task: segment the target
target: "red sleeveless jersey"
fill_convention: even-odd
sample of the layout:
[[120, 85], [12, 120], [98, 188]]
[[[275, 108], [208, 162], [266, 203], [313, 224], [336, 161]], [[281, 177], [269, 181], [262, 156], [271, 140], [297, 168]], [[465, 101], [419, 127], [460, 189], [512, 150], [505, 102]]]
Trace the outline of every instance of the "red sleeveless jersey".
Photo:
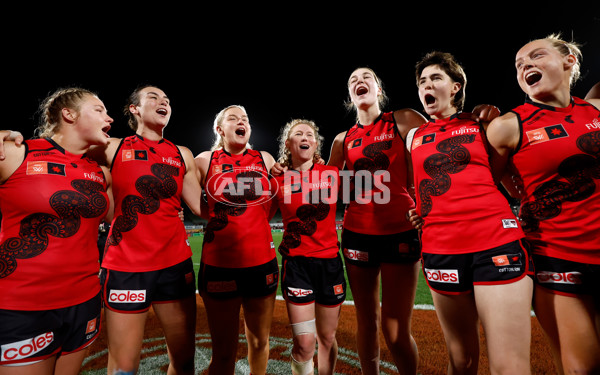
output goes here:
[[519, 226], [507, 200], [494, 183], [488, 159], [487, 147], [482, 129], [479, 124], [469, 119], [462, 119], [455, 115], [448, 118], [428, 122], [417, 129], [412, 140], [411, 153], [415, 181], [417, 204], [417, 212], [424, 220], [422, 236], [422, 250], [429, 253], [446, 254], [459, 254], [487, 250], [523, 238], [524, 234]]
[[101, 291], [98, 276], [99, 262], [97, 243], [98, 227], [109, 206], [104, 173], [98, 164], [84, 156], [71, 154], [50, 139], [36, 139], [23, 142], [26, 148], [24, 161], [0, 188], [0, 209], [2, 216], [0, 241], [0, 309], [21, 310], [49, 310], [71, 306], [87, 301]]
[[326, 166], [319, 164], [314, 164], [310, 170], [304, 171], [289, 170], [277, 177], [277, 184], [273, 184], [275, 199], [281, 212], [285, 229], [279, 251], [282, 255], [324, 258], [333, 258], [337, 256], [339, 249], [339, 245], [335, 222], [339, 183], [339, 171], [337, 167]]
[[517, 115], [521, 131], [520, 146], [512, 157], [512, 163], [524, 194], [521, 201], [520, 217], [527, 237], [533, 246], [534, 253], [584, 263], [600, 264], [600, 113], [598, 109], [583, 100], [574, 97], [567, 108], [554, 108], [529, 101], [511, 111]]
[[183, 223], [179, 217], [183, 179], [187, 168], [177, 146], [166, 140], [154, 141], [146, 140], [137, 134], [123, 139], [114, 156], [111, 171], [113, 178], [113, 191], [115, 206], [115, 214], [106, 243], [102, 266], [108, 269], [126, 272], [142, 272], [163, 269], [179, 263], [189, 258], [192, 254]]
[[271, 203], [271, 181], [260, 151], [247, 149], [241, 155], [233, 155], [222, 149], [213, 151], [206, 178], [205, 189], [207, 195], [210, 218], [206, 228], [203, 243], [202, 262], [208, 265], [227, 268], [243, 268], [256, 266], [269, 262], [275, 257], [275, 253], [268, 216]]
[[347, 168], [353, 172], [349, 204], [344, 217], [344, 228], [358, 233], [374, 235], [381, 235], [398, 233], [413, 229], [411, 224], [406, 218], [406, 212], [416, 205], [407, 191], [407, 172], [406, 165], [405, 144], [397, 129], [393, 112], [381, 114], [373, 124], [365, 126], [357, 123], [346, 134], [344, 141], [344, 151]]

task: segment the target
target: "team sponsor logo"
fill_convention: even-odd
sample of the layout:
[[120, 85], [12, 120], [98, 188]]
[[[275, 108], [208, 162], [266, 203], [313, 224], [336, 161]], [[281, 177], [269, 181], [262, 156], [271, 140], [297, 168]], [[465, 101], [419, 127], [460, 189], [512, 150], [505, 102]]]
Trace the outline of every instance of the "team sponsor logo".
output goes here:
[[66, 176], [65, 164], [56, 163], [43, 161], [36, 161], [34, 162], [28, 162], [26, 172], [27, 175], [45, 175], [50, 174], [55, 175]]
[[600, 129], [600, 120], [599, 120], [596, 118], [594, 118], [591, 123], [589, 123], [585, 125], [588, 130], [593, 130]]
[[479, 128], [477, 127], [471, 127], [463, 126], [457, 130], [453, 130], [451, 134], [451, 136], [462, 135], [466, 134], [479, 133]]
[[123, 151], [122, 149], [122, 161], [127, 161], [140, 160], [144, 161], [148, 160], [147, 150], [146, 150], [145, 150], [124, 149]]
[[434, 282], [443, 283], [451, 283], [455, 284], [459, 283], [459, 279], [458, 270], [454, 269], [441, 269], [443, 270], [429, 269], [425, 268], [425, 272], [426, 274], [427, 280]]
[[162, 157], [162, 162], [179, 168], [182, 165], [180, 161], [171, 157], [165, 158], [166, 157]]
[[540, 271], [536, 273], [536, 277], [539, 283], [544, 283], [567, 284], [582, 284], [581, 278], [582, 274], [576, 271], [566, 272]]
[[492, 261], [495, 266], [498, 267], [498, 271], [502, 273], [509, 272], [517, 272], [521, 271], [521, 265], [522, 267], [521, 258], [521, 254], [506, 254], [492, 257]]
[[516, 219], [502, 219], [502, 224], [503, 228], [518, 228], [518, 225]]
[[97, 318], [95, 318], [87, 322], [86, 329], [86, 334], [92, 333], [97, 331]]
[[560, 138], [567, 137], [569, 136], [562, 124], [555, 125], [528, 131], [526, 132], [530, 145], [533, 145]]
[[374, 141], [383, 141], [390, 140], [394, 138], [394, 134], [392, 133], [390, 134], [384, 133], [382, 134], [374, 137]]
[[357, 138], [359, 139], [356, 139], [351, 142], [349, 142], [347, 147], [348, 149], [352, 149], [358, 147], [360, 147], [362, 144], [362, 138]]
[[232, 164], [222, 164], [218, 165], [214, 165], [213, 168], [213, 173], [216, 174], [225, 173], [229, 173], [234, 171], [234, 168]]
[[349, 259], [354, 260], [368, 262], [369, 258], [369, 256], [368, 252], [358, 251], [360, 250], [347, 249], [345, 248], [343, 252], [344, 252], [344, 256]]
[[87, 322], [85, 335], [85, 339], [88, 340], [95, 336], [98, 332], [98, 329], [97, 318], [95, 318]]
[[303, 297], [314, 294], [313, 293], [313, 290], [309, 290], [305, 289], [288, 287], [288, 296], [293, 297]]
[[84, 173], [84, 178], [100, 183], [104, 183], [104, 176], [97, 173], [92, 172], [90, 173]]
[[44, 151], [40, 152], [35, 152], [31, 155], [36, 158], [47, 156], [52, 154], [52, 152], [47, 151]]
[[431, 133], [413, 139], [412, 148], [413, 150], [422, 145], [423, 145], [434, 142], [435, 141], [436, 133]]
[[333, 286], [334, 293], [335, 295], [339, 295], [344, 293], [343, 285], [342, 284], [338, 284]]
[[12, 343], [2, 345], [1, 348], [2, 361], [14, 361], [27, 358], [36, 354], [48, 347], [54, 340], [54, 332], [47, 332], [35, 337], [28, 339]]
[[290, 195], [302, 192], [302, 183], [298, 182], [299, 183], [290, 183], [281, 187], [281, 191], [284, 197], [289, 197]]
[[266, 285], [271, 285], [277, 282], [278, 278], [278, 273], [272, 273], [274, 274], [270, 274], [266, 275]]
[[146, 290], [110, 290], [108, 297], [108, 301], [111, 303], [142, 303], [146, 301]]

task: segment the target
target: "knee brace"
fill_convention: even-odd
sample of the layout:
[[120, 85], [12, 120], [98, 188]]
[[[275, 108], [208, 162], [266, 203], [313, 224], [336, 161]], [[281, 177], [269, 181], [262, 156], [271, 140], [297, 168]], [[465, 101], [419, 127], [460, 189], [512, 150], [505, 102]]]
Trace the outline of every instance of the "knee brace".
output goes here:
[[291, 368], [293, 373], [297, 375], [306, 375], [311, 374], [314, 370], [314, 363], [312, 358], [304, 362], [300, 362], [296, 361], [292, 354], [291, 357]]
[[316, 328], [315, 319], [314, 319], [306, 321], [292, 324], [291, 324], [293, 336], [295, 337], [296, 336], [306, 334], [312, 334], [316, 336]]

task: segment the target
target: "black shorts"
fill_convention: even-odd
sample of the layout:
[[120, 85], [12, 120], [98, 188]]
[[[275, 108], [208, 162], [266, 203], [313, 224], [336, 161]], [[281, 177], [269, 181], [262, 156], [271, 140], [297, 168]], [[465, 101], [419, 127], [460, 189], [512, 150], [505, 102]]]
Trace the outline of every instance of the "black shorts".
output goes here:
[[600, 299], [600, 264], [591, 264], [581, 263], [540, 255], [534, 255], [533, 260], [535, 267], [535, 280], [536, 286], [541, 286], [555, 293], [571, 296], [578, 295], [592, 295], [596, 300]]
[[90, 300], [74, 306], [52, 310], [32, 311], [0, 310], [0, 365], [28, 365], [59, 354], [67, 354], [81, 350], [90, 345], [98, 336], [100, 329], [102, 303], [100, 293]]
[[198, 289], [213, 298], [218, 299], [227, 299], [239, 297], [263, 297], [275, 293], [277, 289], [279, 269], [277, 262], [277, 258], [273, 258], [272, 260], [264, 264], [252, 267], [244, 268], [227, 268], [211, 266], [201, 262], [198, 280]]
[[114, 311], [121, 312], [134, 313], [147, 311], [153, 303], [166, 303], [187, 298], [195, 294], [195, 277], [191, 258], [180, 263], [161, 270], [142, 272], [126, 272], [110, 270], [103, 268], [101, 272], [101, 280], [103, 287], [103, 300], [106, 307]]
[[344, 302], [346, 295], [346, 284], [344, 273], [343, 263], [339, 254], [335, 258], [328, 259], [309, 257], [285, 257], [282, 259], [281, 282], [281, 291], [283, 296], [288, 302], [300, 305], [315, 302], [321, 305], [328, 306], [335, 306]]
[[472, 253], [458, 254], [454, 255], [422, 253], [423, 262], [422, 266], [425, 277], [430, 288], [438, 293], [447, 294], [456, 294], [472, 292], [474, 285], [492, 285], [516, 282], [528, 274], [529, 264], [529, 257], [524, 244], [520, 241], [515, 241], [487, 250]]
[[378, 266], [382, 263], [402, 263], [407, 264], [417, 262], [420, 258], [420, 243], [418, 237], [418, 232], [414, 230], [388, 235], [372, 235], [362, 234], [343, 229], [341, 238], [344, 257], [346, 262], [359, 266]]

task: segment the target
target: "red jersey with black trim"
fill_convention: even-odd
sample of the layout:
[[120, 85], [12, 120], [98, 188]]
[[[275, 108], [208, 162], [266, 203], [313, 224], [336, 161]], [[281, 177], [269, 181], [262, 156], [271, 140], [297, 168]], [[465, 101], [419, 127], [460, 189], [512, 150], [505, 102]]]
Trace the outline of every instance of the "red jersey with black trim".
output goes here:
[[179, 263], [191, 257], [192, 253], [184, 226], [179, 216], [182, 195], [183, 179], [186, 172], [186, 167], [178, 147], [166, 139], [155, 141], [147, 140], [137, 134], [123, 139], [114, 156], [111, 171], [113, 178], [113, 193], [115, 205], [115, 214], [106, 243], [102, 266], [108, 269], [126, 272], [143, 272], [163, 269]]
[[65, 150], [51, 139], [24, 140], [26, 149], [24, 161], [0, 188], [0, 210], [2, 214], [0, 239], [0, 309], [19, 310], [51, 310], [77, 305], [94, 297], [100, 292], [99, 271], [99, 261], [97, 245], [98, 227], [109, 206], [104, 173], [98, 164], [85, 156], [72, 154]]
[[268, 262], [275, 258], [275, 251], [268, 216], [271, 204], [271, 182], [275, 180], [270, 178], [260, 151], [248, 149], [238, 155], [233, 155], [220, 148], [212, 153], [205, 184], [205, 190], [207, 194], [210, 219], [206, 227], [203, 241], [202, 262], [208, 265], [227, 268], [243, 268], [257, 266]]
[[417, 213], [425, 220], [422, 232], [422, 250], [427, 253], [446, 254], [460, 254], [486, 250], [523, 238], [524, 234], [507, 200], [494, 183], [489, 163], [486, 141], [481, 126], [468, 118], [460, 118], [459, 114], [448, 118], [432, 120], [417, 129], [412, 140], [411, 153], [417, 200]]
[[279, 251], [283, 255], [322, 258], [333, 258], [337, 256], [339, 249], [339, 244], [335, 221], [339, 184], [339, 168], [314, 163], [310, 170], [305, 171], [289, 170], [277, 177], [277, 184], [273, 184], [275, 199], [281, 212], [285, 229]]
[[358, 233], [374, 235], [381, 235], [398, 233], [414, 229], [406, 217], [406, 212], [410, 209], [415, 207], [415, 203], [408, 193], [407, 188], [407, 175], [405, 145], [404, 141], [400, 135], [392, 112], [382, 113], [371, 125], [364, 126], [358, 123], [347, 131], [344, 141], [344, 151], [347, 168], [353, 172], [351, 184], [350, 201], [344, 217], [344, 228]]
[[565, 108], [556, 108], [529, 101], [511, 111], [517, 115], [521, 131], [520, 145], [512, 157], [512, 164], [517, 174], [516, 178], [525, 194], [521, 201], [520, 217], [528, 240], [532, 245], [534, 253], [583, 263], [600, 264], [600, 111], [586, 101], [573, 97], [569, 106]]

